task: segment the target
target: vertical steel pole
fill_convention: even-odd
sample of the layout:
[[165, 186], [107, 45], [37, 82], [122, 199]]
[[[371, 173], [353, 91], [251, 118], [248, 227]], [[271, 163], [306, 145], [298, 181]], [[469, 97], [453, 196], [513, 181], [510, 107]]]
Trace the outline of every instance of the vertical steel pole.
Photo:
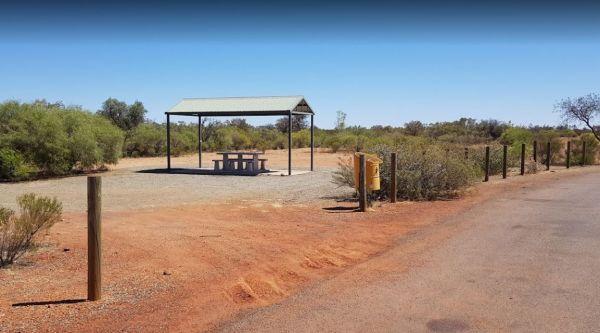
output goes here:
[[289, 112], [288, 117], [288, 175], [292, 175], [292, 114], [293, 113]]
[[522, 143], [521, 148], [521, 153], [520, 170], [520, 174], [523, 175], [525, 174], [525, 153], [526, 147], [525, 143]]
[[198, 145], [199, 153], [199, 168], [202, 168], [202, 142], [203, 144], [202, 137], [202, 118], [199, 114], [198, 119], [198, 133], [199, 147]]
[[97, 176], [92, 176], [87, 178], [88, 219], [88, 300], [95, 301], [101, 299], [101, 223], [101, 177]]
[[503, 145], [503, 160], [502, 171], [503, 179], [506, 179], [507, 175], [507, 145]]
[[486, 146], [485, 151], [485, 175], [484, 182], [487, 182], [489, 179], [489, 175], [490, 167], [489, 163], [490, 155], [490, 147], [488, 146]]
[[359, 211], [366, 212], [367, 206], [367, 201], [366, 178], [366, 157], [364, 153], [361, 153], [359, 159]]
[[534, 162], [537, 162], [537, 141], [533, 141], [533, 158]]
[[566, 161], [566, 167], [567, 169], [570, 168], [570, 164], [571, 146], [571, 141], [569, 141], [567, 142]]
[[396, 172], [397, 164], [397, 156], [396, 152], [392, 152], [391, 154], [390, 161], [390, 201], [394, 204], [397, 200], [397, 176]]
[[550, 170], [551, 158], [551, 143], [549, 142], [547, 142], [546, 155], [547, 155], [546, 162], [546, 170]]
[[171, 169], [171, 165], [170, 150], [171, 152], [170, 146], [171, 142], [170, 135], [170, 116], [171, 115], [167, 114], [167, 169], [169, 170]]
[[311, 149], [310, 154], [311, 152], [310, 169], [312, 171], [314, 171], [314, 115], [311, 114], [310, 118], [311, 120], [310, 139], [310, 145]]
[[582, 139], [582, 155], [581, 166], [584, 166], [586, 162], [586, 141], [583, 141]]

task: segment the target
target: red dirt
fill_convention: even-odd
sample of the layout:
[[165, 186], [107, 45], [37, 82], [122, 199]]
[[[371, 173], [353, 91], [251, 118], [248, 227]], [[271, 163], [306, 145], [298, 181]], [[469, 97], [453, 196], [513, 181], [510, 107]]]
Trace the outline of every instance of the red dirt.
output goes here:
[[[12, 304], [19, 303], [84, 299], [86, 295], [86, 235], [84, 214], [70, 214], [53, 228], [47, 237], [47, 246], [26, 258], [26, 264], [0, 270], [0, 332], [61, 331], [196, 331], [209, 329], [246, 309], [262, 306], [281, 300], [308, 285], [385, 251], [406, 235], [438, 224], [448, 217], [464, 210], [498, 193], [553, 179], [554, 174], [546, 173], [539, 176], [515, 178], [478, 187], [463, 199], [449, 201], [385, 204], [368, 213], [357, 213], [347, 210], [356, 204], [324, 201], [311, 206], [297, 205], [283, 207], [271, 203], [245, 202], [234, 204], [219, 203], [141, 211], [106, 213], [103, 222], [103, 295], [102, 301], [18, 306]], [[574, 174], [584, 171], [570, 170], [566, 174]]]
[[[128, 168], [153, 167], [160, 167], [165, 165], [166, 161], [166, 157], [135, 158], [126, 158], [120, 159], [118, 164], [111, 167], [111, 170], [116, 170]], [[350, 156], [350, 153], [344, 152], [331, 153], [329, 149], [315, 148], [315, 168], [320, 169], [335, 169], [338, 165], [339, 158]], [[263, 156], [260, 156], [268, 159], [268, 168], [283, 169], [287, 168], [288, 158], [288, 151], [284, 149], [282, 150], [267, 150]], [[310, 167], [310, 148], [300, 148], [298, 149], [292, 149], [292, 158], [294, 169], [306, 169]], [[173, 167], [197, 167], [198, 159], [198, 154], [191, 154], [182, 156], [174, 157], [171, 159]], [[202, 164], [204, 168], [209, 168], [213, 167], [212, 160], [223, 158], [214, 152], [203, 152], [203, 162]]]

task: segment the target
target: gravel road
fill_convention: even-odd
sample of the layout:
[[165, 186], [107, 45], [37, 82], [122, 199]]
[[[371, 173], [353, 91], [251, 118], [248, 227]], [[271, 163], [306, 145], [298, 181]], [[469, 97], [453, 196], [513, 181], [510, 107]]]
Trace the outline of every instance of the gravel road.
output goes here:
[[[430, 250], [423, 250], [414, 255], [406, 255], [409, 244], [424, 236], [417, 235], [398, 244], [394, 250], [366, 262], [278, 304], [251, 312], [222, 327], [223, 331], [238, 332], [600, 332], [600, 207], [597, 202], [600, 191], [600, 173], [596, 172], [562, 179], [529, 188], [522, 188], [485, 203], [448, 221], [443, 225], [461, 225], [453, 237]], [[407, 258], [413, 263], [408, 273], [398, 267], [405, 267]], [[384, 272], [375, 279], [368, 273]]]
[[[103, 210], [114, 211], [149, 208], [201, 202], [220, 202], [232, 200], [264, 200], [286, 202], [306, 203], [326, 197], [333, 197], [351, 193], [353, 189], [340, 187], [332, 182], [332, 171], [318, 171], [290, 176], [228, 176], [138, 173], [139, 169], [127, 169], [103, 173]], [[66, 212], [81, 212], [86, 210], [86, 176], [77, 176], [66, 178], [17, 183], [0, 183], [0, 206], [16, 208], [16, 199], [19, 195], [30, 192], [42, 195], [55, 196], [63, 203]]]

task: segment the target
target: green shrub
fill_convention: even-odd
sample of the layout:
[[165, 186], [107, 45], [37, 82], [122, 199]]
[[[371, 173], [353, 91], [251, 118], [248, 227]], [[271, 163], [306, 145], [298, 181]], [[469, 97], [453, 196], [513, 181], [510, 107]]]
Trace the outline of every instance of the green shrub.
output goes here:
[[35, 244], [36, 237], [41, 232], [48, 229], [58, 221], [60, 220], [62, 213], [62, 205], [56, 198], [38, 197], [34, 194], [26, 194], [18, 197], [18, 202], [21, 212], [19, 216], [15, 215], [14, 211], [0, 207], [0, 268], [11, 264], [20, 257]]
[[[449, 153], [445, 146], [430, 143], [426, 140], [407, 140], [401, 142], [398, 146], [380, 145], [374, 146], [368, 152], [376, 154], [384, 161], [380, 168], [381, 190], [374, 195], [379, 198], [388, 197], [390, 185], [390, 178], [389, 158], [392, 151], [397, 151], [397, 197], [409, 200], [431, 200], [454, 197], [471, 184], [481, 175], [477, 166], [471, 161], [464, 159], [464, 155]], [[343, 185], [353, 186], [353, 180], [351, 176], [353, 167], [350, 160], [342, 163], [334, 178], [338, 184]]]
[[19, 152], [26, 164], [31, 166], [43, 175], [51, 176], [67, 174], [77, 169], [87, 169], [111, 163], [116, 163], [120, 155], [123, 136], [121, 131], [105, 119], [75, 107], [65, 107], [58, 104], [50, 104], [42, 102], [37, 102], [30, 104], [22, 104], [15, 102], [0, 103], [0, 118], [4, 122], [0, 129], [0, 146]]
[[31, 176], [33, 172], [33, 168], [27, 165], [22, 155], [8, 148], [4, 148], [0, 150], [0, 179], [15, 180], [23, 180], [27, 179]]

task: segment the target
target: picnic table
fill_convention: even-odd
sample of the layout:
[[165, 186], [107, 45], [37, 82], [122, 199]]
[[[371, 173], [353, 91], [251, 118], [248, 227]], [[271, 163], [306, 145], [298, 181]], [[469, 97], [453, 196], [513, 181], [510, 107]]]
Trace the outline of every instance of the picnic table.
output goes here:
[[[222, 162], [223, 164], [222, 171], [237, 171], [242, 172], [255, 173], [260, 170], [264, 170], [264, 162], [267, 159], [259, 159], [259, 155], [265, 154], [263, 152], [249, 151], [234, 151], [230, 152], [218, 152], [217, 154], [223, 156]], [[220, 170], [218, 165], [219, 160], [215, 160], [215, 170]], [[259, 160], [261, 163], [261, 167], [259, 170]]]

